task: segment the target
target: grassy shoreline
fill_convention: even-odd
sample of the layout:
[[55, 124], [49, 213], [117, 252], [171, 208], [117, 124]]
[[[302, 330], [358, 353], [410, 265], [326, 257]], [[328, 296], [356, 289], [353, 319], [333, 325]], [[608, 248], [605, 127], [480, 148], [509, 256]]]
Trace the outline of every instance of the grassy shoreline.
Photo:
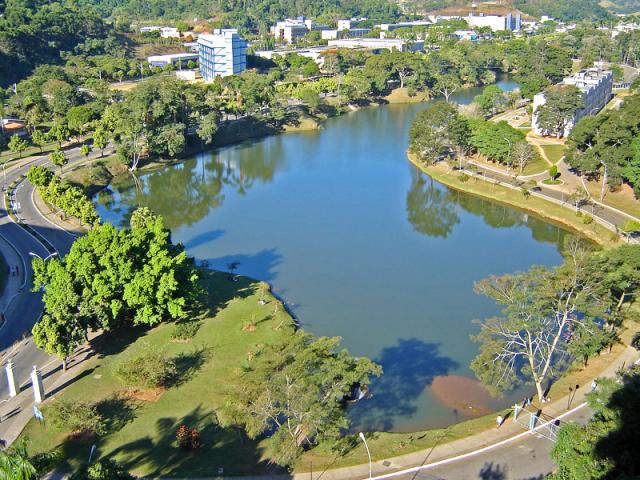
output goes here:
[[621, 243], [619, 236], [594, 221], [589, 224], [583, 222], [583, 217], [579, 217], [571, 210], [540, 198], [531, 196], [527, 199], [519, 192], [492, 182], [473, 177], [463, 182], [457, 175], [447, 171], [442, 165], [426, 166], [421, 163], [409, 152], [407, 155], [410, 162], [420, 170], [434, 179], [450, 188], [469, 194], [489, 199], [498, 203], [510, 206], [534, 215], [545, 221], [570, 230], [587, 238], [601, 246], [613, 246]]

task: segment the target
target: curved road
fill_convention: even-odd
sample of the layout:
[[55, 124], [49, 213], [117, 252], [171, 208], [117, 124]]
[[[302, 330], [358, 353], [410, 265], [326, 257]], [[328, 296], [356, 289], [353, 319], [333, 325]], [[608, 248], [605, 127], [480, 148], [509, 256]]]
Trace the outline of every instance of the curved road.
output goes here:
[[[44, 257], [50, 254], [43, 243], [10, 218], [7, 211], [7, 206], [3, 200], [0, 204], [0, 233], [15, 249], [24, 262], [20, 268], [25, 268], [25, 285], [22, 290], [12, 301], [5, 312], [6, 323], [0, 330], [0, 352], [3, 363], [12, 358], [17, 382], [22, 386], [29, 382], [29, 375], [34, 365], [42, 367], [54, 359], [48, 355], [37, 349], [30, 338], [30, 332], [42, 312], [41, 293], [30, 292], [32, 282], [31, 253]], [[33, 188], [28, 181], [24, 180], [18, 184], [13, 201], [17, 204], [18, 217], [23, 223], [28, 225], [49, 242], [60, 256], [67, 253], [75, 237], [71, 234], [43, 218], [33, 203]], [[32, 165], [42, 165], [50, 163], [46, 156], [41, 156], [26, 160], [6, 168], [6, 185], [11, 184], [25, 174]], [[84, 159], [77, 147], [66, 151], [70, 164]], [[0, 380], [0, 398], [8, 398], [8, 389], [6, 379]]]

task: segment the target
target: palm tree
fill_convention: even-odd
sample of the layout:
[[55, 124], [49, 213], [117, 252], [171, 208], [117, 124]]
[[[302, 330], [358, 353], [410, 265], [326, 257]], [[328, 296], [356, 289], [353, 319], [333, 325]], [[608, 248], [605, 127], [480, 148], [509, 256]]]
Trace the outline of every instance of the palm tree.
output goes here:
[[37, 470], [30, 461], [27, 451], [26, 442], [23, 440], [13, 446], [0, 452], [0, 480], [35, 480], [37, 477]]

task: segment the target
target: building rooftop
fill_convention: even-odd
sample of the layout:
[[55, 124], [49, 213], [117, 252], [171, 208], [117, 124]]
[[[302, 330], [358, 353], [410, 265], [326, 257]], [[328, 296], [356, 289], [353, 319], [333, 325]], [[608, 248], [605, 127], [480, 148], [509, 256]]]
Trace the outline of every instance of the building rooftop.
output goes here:
[[612, 72], [608, 70], [604, 70], [599, 68], [593, 68], [583, 69], [570, 76], [563, 79], [563, 84], [568, 85], [573, 85], [584, 91], [587, 91], [595, 87], [603, 79], [612, 76]]

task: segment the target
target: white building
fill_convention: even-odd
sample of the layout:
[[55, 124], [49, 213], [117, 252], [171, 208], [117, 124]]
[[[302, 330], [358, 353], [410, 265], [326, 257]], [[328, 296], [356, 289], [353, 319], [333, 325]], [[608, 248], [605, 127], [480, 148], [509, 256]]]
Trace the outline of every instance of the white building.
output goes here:
[[466, 40], [474, 42], [478, 42], [478, 37], [477, 32], [476, 32], [472, 30], [456, 30], [452, 35], [460, 40]]
[[180, 33], [177, 28], [171, 27], [162, 27], [160, 30], [161, 37], [164, 38], [180, 38]]
[[163, 68], [168, 65], [172, 65], [180, 67], [184, 66], [190, 61], [198, 61], [198, 53], [175, 53], [177, 54], [153, 55], [148, 57], [148, 64], [153, 67], [158, 67]]
[[390, 51], [395, 50], [403, 52], [408, 51], [413, 52], [422, 51], [424, 48], [424, 41], [410, 41], [402, 39], [387, 39], [365, 38], [360, 38], [358, 39], [351, 39], [329, 40], [328, 45], [337, 48], [360, 49], [381, 50], [385, 49]]
[[330, 40], [348, 38], [354, 38], [361, 37], [372, 31], [368, 28], [353, 28], [355, 29], [333, 30], [323, 30], [321, 33], [323, 40]]
[[433, 25], [433, 22], [430, 20], [419, 20], [415, 21], [400, 22], [392, 24], [383, 24], [375, 25], [375, 27], [380, 29], [381, 31], [385, 31], [389, 32], [395, 30], [403, 28], [424, 27]]
[[288, 54], [293, 53], [311, 59], [321, 68], [324, 64], [324, 55], [327, 51], [327, 47], [314, 47], [299, 49], [300, 48], [281, 50], [274, 50], [256, 51], [255, 55], [259, 57], [271, 60], [277, 56], [285, 57]]
[[351, 20], [347, 19], [341, 19], [337, 21], [337, 30], [351, 30], [352, 22]]
[[198, 50], [200, 71], [205, 81], [209, 82], [213, 81], [216, 77], [225, 77], [231, 75], [240, 73], [246, 70], [246, 57], [247, 43], [245, 39], [239, 35], [236, 29], [215, 29], [212, 35], [206, 34], [200, 35], [198, 39], [199, 51]]
[[[581, 91], [582, 95], [583, 107], [576, 111], [572, 121], [567, 124], [562, 136], [567, 136], [571, 131], [574, 125], [582, 118], [589, 115], [595, 115], [607, 104], [611, 97], [613, 84], [613, 75], [611, 71], [603, 70], [599, 68], [589, 68], [578, 72], [569, 77], [564, 78], [560, 85], [571, 85], [576, 87]], [[546, 103], [545, 94], [542, 92], [534, 96], [533, 103], [532, 127], [535, 133], [539, 135], [544, 135], [548, 133], [541, 129], [538, 123], [538, 117], [537, 112], [538, 108]]]
[[276, 40], [285, 43], [295, 43], [302, 37], [311, 31], [316, 30], [324, 31], [325, 30], [330, 30], [330, 26], [319, 24], [315, 24], [312, 20], [306, 19], [303, 17], [299, 17], [295, 19], [288, 19], [278, 22], [270, 29]]
[[521, 29], [521, 17], [520, 13], [503, 15], [486, 15], [482, 14], [478, 15], [474, 15], [470, 13], [467, 17], [462, 18], [467, 21], [468, 25], [475, 28], [488, 27], [494, 32], [504, 30], [517, 31]]

